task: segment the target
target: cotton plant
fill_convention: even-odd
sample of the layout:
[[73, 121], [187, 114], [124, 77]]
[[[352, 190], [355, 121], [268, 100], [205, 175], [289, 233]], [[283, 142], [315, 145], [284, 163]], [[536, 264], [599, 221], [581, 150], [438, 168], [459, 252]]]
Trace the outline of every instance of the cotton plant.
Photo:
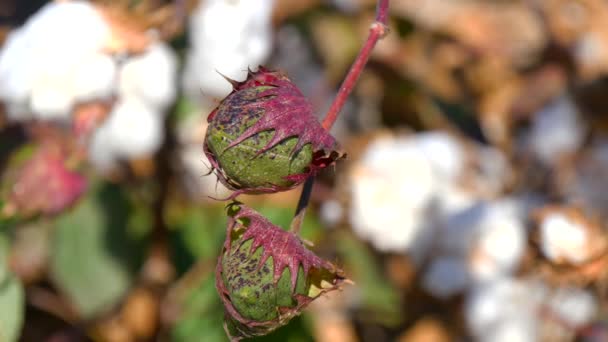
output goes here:
[[164, 117], [167, 108], [176, 96], [177, 59], [172, 49], [149, 32], [146, 41], [150, 41], [141, 53], [134, 54], [125, 47], [119, 50], [114, 25], [100, 8], [89, 2], [81, 1], [63, 2], [50, 2], [29, 18], [23, 26], [11, 32], [0, 52], [0, 98], [6, 106], [9, 119], [20, 122], [37, 121], [60, 123], [65, 126], [74, 125], [78, 135], [79, 118], [75, 119], [75, 113], [82, 104], [100, 102], [108, 105], [105, 120], [99, 119], [100, 127], [88, 127], [86, 131], [90, 162], [104, 172], [116, 166], [116, 161], [147, 156], [156, 152], [162, 143], [164, 135]]

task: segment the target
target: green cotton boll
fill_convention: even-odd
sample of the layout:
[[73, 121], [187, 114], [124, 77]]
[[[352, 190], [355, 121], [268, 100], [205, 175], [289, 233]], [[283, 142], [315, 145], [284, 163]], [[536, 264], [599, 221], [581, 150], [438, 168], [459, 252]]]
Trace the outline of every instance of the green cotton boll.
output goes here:
[[249, 72], [246, 81], [240, 82], [227, 79], [233, 86], [233, 90], [207, 117], [209, 123], [203, 148], [213, 170], [223, 184], [236, 192], [229, 198], [234, 198], [240, 194], [272, 193], [289, 190], [305, 181], [309, 177], [343, 157], [336, 149], [337, 145], [336, 141], [318, 121], [310, 103], [290, 80], [283, 74], [260, 67], [258, 72]]
[[290, 175], [306, 173], [309, 165], [312, 160], [312, 150], [310, 145], [306, 145], [294, 155], [292, 152], [298, 141], [297, 137], [289, 138], [278, 144], [269, 150], [258, 155], [259, 151], [266, 146], [274, 134], [273, 130], [261, 132], [230, 148], [228, 146], [258, 119], [259, 115], [252, 111], [251, 115], [241, 117], [241, 125], [232, 124], [228, 127], [220, 125], [210, 125], [206, 142], [211, 152], [217, 156], [217, 160], [227, 179], [236, 186], [240, 188], [261, 188], [271, 186], [288, 187], [295, 183], [285, 178]]
[[250, 253], [252, 241], [248, 240], [239, 247], [238, 241], [234, 242], [235, 247], [223, 258], [223, 281], [230, 294], [230, 299], [236, 310], [245, 318], [260, 322], [272, 321], [279, 318], [279, 308], [291, 308], [296, 306], [297, 302], [294, 298], [294, 294], [306, 295], [307, 291], [307, 280], [300, 266], [295, 291], [291, 288], [289, 267], [284, 269], [276, 285], [273, 280], [273, 260], [270, 256], [262, 266], [258, 267], [263, 251], [262, 246], [254, 252]]

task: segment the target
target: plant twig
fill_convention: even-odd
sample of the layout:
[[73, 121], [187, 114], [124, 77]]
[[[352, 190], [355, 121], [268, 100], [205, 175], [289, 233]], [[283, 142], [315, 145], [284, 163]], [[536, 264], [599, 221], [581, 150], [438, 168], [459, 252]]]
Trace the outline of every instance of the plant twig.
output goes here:
[[[354, 88], [360, 75], [368, 61], [372, 51], [378, 41], [384, 37], [388, 32], [388, 12], [389, 0], [378, 0], [376, 11], [376, 17], [375, 22], [371, 25], [369, 35], [344, 80], [331, 106], [322, 122], [322, 126], [327, 130], [330, 130], [336, 120], [348, 97]], [[290, 230], [296, 234], [299, 233], [310, 197], [314, 181], [314, 177], [309, 177], [305, 183], [299, 200], [294, 219], [292, 221]]]
[[312, 188], [314, 183], [314, 176], [311, 176], [305, 181], [298, 203], [295, 214], [290, 226], [290, 230], [295, 234], [299, 234], [301, 227], [309, 201], [312, 192]]
[[375, 22], [371, 25], [369, 34], [367, 40], [363, 46], [345, 78], [333, 102], [322, 123], [323, 127], [328, 130], [332, 127], [336, 120], [348, 97], [352, 91], [360, 75], [368, 61], [372, 50], [378, 41], [388, 33], [387, 21], [388, 17], [388, 8], [389, 0], [378, 0], [376, 19]]

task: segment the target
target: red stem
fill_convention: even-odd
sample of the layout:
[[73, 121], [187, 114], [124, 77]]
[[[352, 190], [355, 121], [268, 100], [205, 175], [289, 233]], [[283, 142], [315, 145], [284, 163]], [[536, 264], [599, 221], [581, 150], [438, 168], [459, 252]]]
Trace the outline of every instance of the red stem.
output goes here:
[[376, 20], [371, 26], [369, 35], [366, 41], [350, 69], [341, 86], [335, 99], [325, 117], [322, 123], [323, 127], [328, 130], [332, 127], [336, 120], [349, 95], [352, 91], [361, 73], [368, 61], [371, 53], [378, 40], [384, 37], [388, 31], [387, 26], [389, 0], [379, 0], [377, 7]]
[[[387, 25], [389, 0], [378, 0], [376, 19], [371, 26], [369, 35], [343, 82], [334, 101], [321, 124], [327, 131], [331, 128], [335, 122], [348, 97], [352, 91], [361, 73], [369, 59], [371, 52], [378, 40], [384, 37], [388, 31]], [[299, 234], [301, 226], [308, 204], [314, 181], [312, 176], [305, 182], [295, 216], [291, 224], [291, 231], [295, 234]]]

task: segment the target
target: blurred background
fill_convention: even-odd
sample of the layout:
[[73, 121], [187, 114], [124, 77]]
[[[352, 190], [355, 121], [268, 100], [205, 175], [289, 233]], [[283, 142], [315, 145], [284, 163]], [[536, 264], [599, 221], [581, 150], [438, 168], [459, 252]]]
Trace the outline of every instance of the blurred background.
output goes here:
[[[316, 253], [340, 265], [355, 283], [314, 302], [304, 314], [277, 331], [256, 341], [320, 342], [567, 341], [608, 341], [608, 2], [601, 0], [390, 0], [390, 35], [378, 44], [364, 73], [332, 131], [349, 157], [318, 177], [302, 232]], [[225, 202], [212, 200], [230, 194], [216, 180], [202, 151], [207, 115], [231, 88], [219, 73], [239, 81], [245, 78], [247, 69], [263, 65], [286, 72], [323, 116], [365, 38], [375, 14], [375, 0], [110, 0], [87, 1], [3, 0], [0, 9], [0, 341], [227, 341], [222, 325], [223, 309], [214, 287], [214, 267], [226, 233]], [[265, 196], [243, 196], [239, 199], [286, 228], [292, 218], [300, 190]]]

